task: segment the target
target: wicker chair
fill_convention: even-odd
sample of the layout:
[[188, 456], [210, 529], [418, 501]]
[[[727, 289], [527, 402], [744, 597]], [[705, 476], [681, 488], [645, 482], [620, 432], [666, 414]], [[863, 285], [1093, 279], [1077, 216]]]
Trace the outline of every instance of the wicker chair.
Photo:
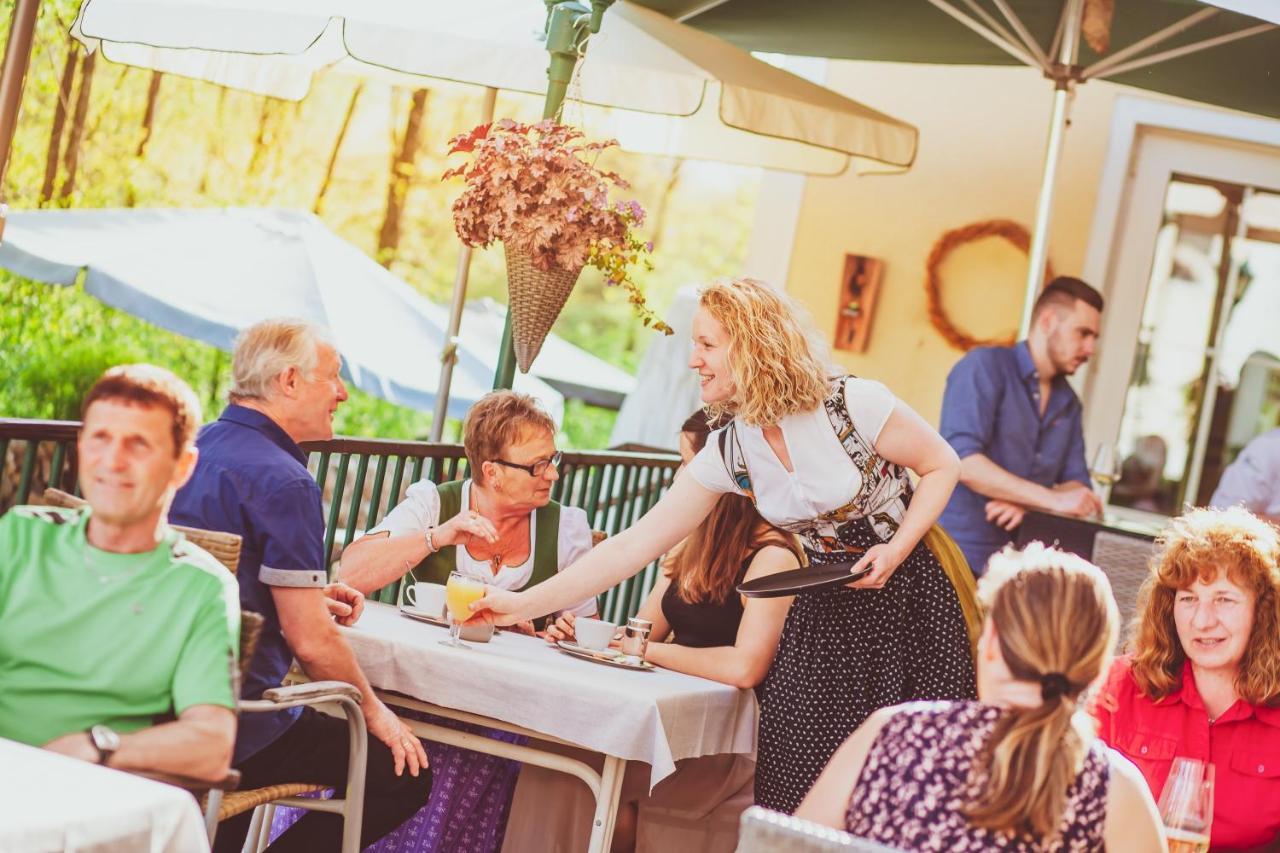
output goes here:
[[850, 853], [900, 853], [895, 849], [805, 820], [774, 812], [759, 806], [752, 806], [742, 813], [737, 853]]
[[1138, 609], [1140, 589], [1150, 574], [1150, 563], [1156, 552], [1156, 547], [1152, 540], [1100, 530], [1095, 536], [1091, 558], [1093, 563], [1101, 568], [1108, 576], [1121, 618], [1122, 639], [1126, 638]]
[[[210, 843], [215, 839], [217, 823], [267, 804], [293, 805], [308, 809], [342, 814], [344, 818], [343, 853], [358, 853], [362, 820], [367, 738], [364, 719], [360, 709], [361, 694], [353, 685], [337, 681], [321, 681], [265, 690], [261, 700], [243, 700], [238, 703], [239, 713], [270, 712], [305, 705], [339, 706], [347, 720], [350, 738], [347, 798], [319, 800], [303, 798], [299, 795], [327, 790], [329, 786], [309, 783], [290, 783], [242, 791], [237, 790], [241, 774], [233, 769], [223, 780], [214, 784], [166, 774], [144, 774], [188, 789], [200, 798]], [[238, 534], [172, 525], [189, 541], [211, 554], [233, 574], [237, 574], [242, 541]], [[262, 615], [241, 610], [240, 679], [245, 677], [264, 623]], [[46, 505], [73, 509], [85, 506], [86, 500], [50, 487], [43, 492]], [[260, 814], [254, 829], [262, 823]]]

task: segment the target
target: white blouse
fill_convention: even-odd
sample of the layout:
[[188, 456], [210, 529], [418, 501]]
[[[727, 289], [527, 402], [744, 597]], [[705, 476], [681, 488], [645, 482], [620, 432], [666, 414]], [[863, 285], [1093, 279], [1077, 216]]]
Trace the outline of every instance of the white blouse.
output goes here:
[[[794, 471], [788, 472], [765, 439], [762, 428], [737, 422], [736, 430], [751, 479], [757, 509], [765, 520], [780, 526], [802, 523], [847, 505], [863, 485], [861, 474], [840, 442], [824, 408], [784, 417], [779, 424]], [[898, 400], [881, 382], [850, 377], [845, 384], [845, 398], [851, 419], [862, 436], [873, 446]], [[705, 446], [693, 459], [688, 470], [699, 484], [711, 491], [744, 494], [728, 473], [719, 447], [720, 429], [710, 435]]]
[[[408, 487], [405, 498], [380, 523], [364, 535], [387, 532], [393, 537], [422, 532], [440, 524], [440, 499], [436, 484], [424, 479]], [[455, 547], [457, 571], [505, 590], [521, 589], [532, 576], [537, 530], [537, 509], [531, 513], [529, 532], [529, 557], [518, 566], [503, 565], [495, 576], [489, 561], [474, 559], [463, 546]], [[590, 551], [592, 544], [591, 532], [585, 511], [579, 508], [561, 505], [558, 533], [558, 570], [562, 570]], [[595, 598], [591, 598], [567, 610], [578, 616], [594, 616], [597, 610]], [[461, 512], [468, 512], [472, 482], [468, 478], [463, 485], [461, 499]]]

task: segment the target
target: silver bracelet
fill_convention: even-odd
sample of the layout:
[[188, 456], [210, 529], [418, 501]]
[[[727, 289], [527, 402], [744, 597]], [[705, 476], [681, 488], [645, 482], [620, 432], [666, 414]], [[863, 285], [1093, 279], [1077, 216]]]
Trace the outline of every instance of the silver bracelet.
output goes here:
[[433, 538], [434, 528], [429, 528], [425, 531], [424, 536], [425, 542], [428, 549], [428, 554], [436, 553], [439, 550], [435, 544]]

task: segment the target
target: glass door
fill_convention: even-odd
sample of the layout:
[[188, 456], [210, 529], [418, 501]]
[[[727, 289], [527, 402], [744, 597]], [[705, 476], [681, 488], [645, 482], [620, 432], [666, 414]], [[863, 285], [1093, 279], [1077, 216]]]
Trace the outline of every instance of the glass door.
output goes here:
[[1122, 459], [1121, 476], [1111, 494], [1111, 504], [1164, 514], [1176, 514], [1185, 504], [1207, 504], [1226, 465], [1252, 437], [1274, 426], [1280, 413], [1280, 206], [1280, 194], [1254, 187], [1177, 174], [1168, 181], [1124, 403], [1117, 444]]

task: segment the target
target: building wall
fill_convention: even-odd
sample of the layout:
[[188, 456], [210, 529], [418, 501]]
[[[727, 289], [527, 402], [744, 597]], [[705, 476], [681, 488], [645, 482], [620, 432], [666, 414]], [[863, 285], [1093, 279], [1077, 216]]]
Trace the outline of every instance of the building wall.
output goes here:
[[[929, 322], [923, 285], [926, 259], [933, 244], [945, 231], [990, 218], [1009, 218], [1032, 228], [1052, 98], [1050, 83], [1031, 69], [951, 67], [887, 63], [832, 61], [825, 84], [868, 105], [915, 124], [920, 130], [918, 157], [911, 171], [898, 175], [804, 179], [785, 286], [809, 309], [821, 334], [830, 343], [834, 331], [839, 282], [846, 252], [870, 255], [886, 261], [867, 351], [859, 354], [834, 351], [835, 360], [854, 373], [883, 381], [927, 419], [936, 423], [946, 374], [962, 353], [950, 346]], [[1092, 82], [1077, 89], [1058, 182], [1049, 255], [1054, 271], [1078, 275], [1083, 262], [1114, 101], [1118, 93], [1135, 91], [1104, 82]], [[1023, 295], [1026, 257], [997, 238], [957, 250], [942, 268], [947, 312], [958, 326], [977, 338], [1009, 335], [1016, 328]], [[778, 255], [786, 256], [776, 229], [756, 232], [756, 241], [775, 240]], [[783, 204], [795, 185], [781, 177], [775, 197]], [[761, 206], [771, 201], [762, 188]]]

